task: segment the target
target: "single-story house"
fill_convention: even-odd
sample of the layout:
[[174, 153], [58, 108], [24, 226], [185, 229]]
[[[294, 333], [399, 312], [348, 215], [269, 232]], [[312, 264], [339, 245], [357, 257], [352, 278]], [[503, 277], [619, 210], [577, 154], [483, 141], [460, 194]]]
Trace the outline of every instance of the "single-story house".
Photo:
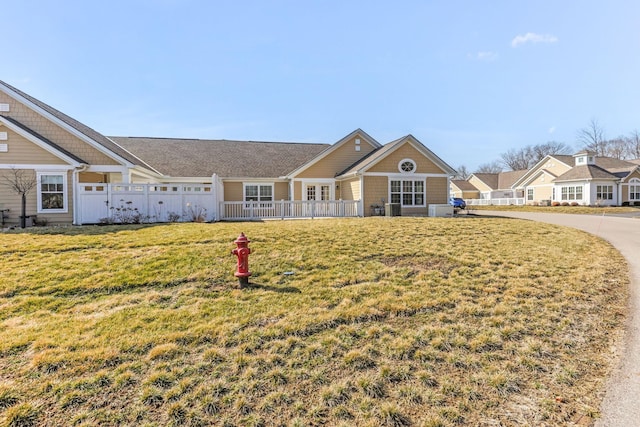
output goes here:
[[480, 190], [476, 187], [470, 182], [466, 180], [456, 179], [451, 179], [450, 191], [451, 197], [454, 197], [466, 199], [480, 199]]
[[7, 185], [19, 178], [36, 184], [27, 195], [26, 216], [51, 223], [84, 224], [108, 221], [164, 221], [178, 218], [200, 220], [334, 216], [365, 216], [382, 214], [386, 206], [401, 215], [424, 215], [446, 212], [451, 178], [456, 171], [411, 134], [383, 145], [359, 128], [332, 144], [324, 144], [157, 138], [107, 137], [18, 89], [0, 81], [0, 210], [8, 214], [7, 222], [16, 224], [21, 213], [20, 196]]
[[512, 188], [514, 182], [527, 172], [526, 170], [521, 170], [517, 171], [511, 171], [496, 173], [474, 173], [469, 176], [466, 181], [476, 188], [479, 194], [479, 199], [488, 199], [513, 198], [522, 197], [522, 193], [516, 189]]
[[567, 155], [548, 155], [539, 162], [517, 181], [512, 185], [524, 192], [527, 203], [540, 203], [563, 202], [598, 206], [607, 205], [612, 206], [640, 202], [640, 166], [634, 162], [607, 157], [599, 157], [593, 152], [583, 150], [571, 156]]
[[451, 180], [451, 190], [454, 195], [465, 194], [471, 200], [470, 204], [475, 204], [472, 199], [477, 199], [494, 204], [550, 204], [554, 202], [596, 206], [640, 203], [640, 160], [629, 161], [606, 157], [597, 157], [595, 153], [584, 150], [572, 155], [548, 155], [528, 170], [502, 172], [493, 174], [487, 173], [479, 173], [470, 175], [467, 180], [460, 182], [456, 180]]

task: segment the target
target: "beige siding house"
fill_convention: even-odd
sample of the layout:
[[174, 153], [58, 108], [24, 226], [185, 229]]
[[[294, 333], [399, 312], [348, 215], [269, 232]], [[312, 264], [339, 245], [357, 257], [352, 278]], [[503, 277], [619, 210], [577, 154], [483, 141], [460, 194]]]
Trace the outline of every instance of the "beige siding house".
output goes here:
[[626, 204], [640, 204], [640, 167], [637, 161], [628, 161], [605, 157], [599, 157], [588, 151], [582, 151], [573, 155], [548, 155], [528, 170], [504, 172], [493, 174], [473, 174], [465, 181], [452, 181], [451, 192], [460, 198], [459, 194], [467, 195], [469, 204], [525, 204], [573, 204], [599, 206], [612, 206]]
[[34, 180], [36, 184], [27, 197], [26, 216], [39, 222], [78, 224], [118, 221], [206, 220], [333, 216], [364, 216], [380, 214], [390, 202], [405, 215], [428, 215], [432, 206], [447, 204], [451, 177], [456, 171], [410, 134], [383, 146], [359, 128], [333, 144], [323, 144], [158, 138], [107, 137], [18, 89], [0, 81], [0, 185], [0, 209], [8, 224], [18, 224], [21, 214], [21, 197], [6, 184], [17, 178]]

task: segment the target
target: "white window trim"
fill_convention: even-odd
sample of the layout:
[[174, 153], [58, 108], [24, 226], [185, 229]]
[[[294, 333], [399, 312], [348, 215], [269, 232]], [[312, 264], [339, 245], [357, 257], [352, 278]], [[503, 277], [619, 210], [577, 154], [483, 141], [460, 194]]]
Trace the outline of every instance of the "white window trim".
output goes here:
[[[564, 185], [560, 187], [560, 201], [567, 202], [576, 202], [585, 200], [585, 189], [583, 185]], [[566, 190], [567, 195], [566, 199], [563, 198], [563, 191], [566, 187], [567, 191]], [[571, 191], [572, 188], [574, 198], [569, 198]], [[580, 199], [577, 198], [578, 189], [580, 189]]]
[[335, 200], [335, 181], [331, 180], [321, 180], [317, 181], [304, 181], [302, 184], [302, 201], [309, 201], [307, 192], [307, 188], [312, 186], [314, 187], [329, 186], [329, 200], [328, 201]]
[[[275, 186], [273, 182], [248, 182], [243, 184], [243, 200], [245, 209], [249, 208], [251, 203], [259, 203], [259, 208], [273, 208], [273, 203], [275, 200]], [[258, 201], [247, 201], [247, 186], [258, 186]], [[271, 187], [271, 200], [267, 201], [260, 201], [260, 187]]]
[[[596, 184], [596, 200], [614, 200], [615, 194], [614, 189], [614, 185], [610, 184]], [[602, 195], [606, 195], [611, 197], [609, 197], [603, 198]]]
[[[41, 214], [68, 213], [68, 191], [67, 172], [58, 170], [58, 171], [53, 170], [49, 171], [36, 171], [37, 181], [37, 213]], [[62, 176], [63, 192], [63, 209], [43, 209], [42, 204], [41, 177], [44, 176], [52, 176], [50, 175], [58, 176]]]
[[534, 188], [530, 187], [528, 188], [527, 189], [527, 201], [532, 201], [534, 200], [534, 196], [535, 192]]
[[640, 201], [640, 199], [637, 199], [634, 197], [637, 191], [632, 191], [632, 187], [635, 188], [640, 187], [640, 179], [634, 178], [633, 178], [629, 181], [628, 188], [628, 200], [631, 201]]
[[[391, 181], [401, 181], [400, 203], [402, 207], [407, 208], [423, 208], [427, 206], [426, 203], [427, 193], [426, 178], [410, 175], [408, 172], [402, 175], [389, 176], [388, 183], [388, 199], [391, 203]], [[414, 182], [414, 187], [416, 182], [422, 182], [423, 186], [423, 204], [417, 205], [418, 204], [408, 205], [404, 205], [402, 195], [405, 194], [402, 190], [403, 188], [402, 181], [410, 181]], [[411, 193], [415, 195], [415, 192]]]
[[[398, 171], [403, 174], [412, 174], [416, 172], [417, 166], [416, 162], [412, 159], [408, 158], [406, 158], [399, 161], [397, 168], [398, 166]], [[413, 164], [413, 169], [410, 171], [404, 171], [401, 166], [404, 162], [408, 162], [412, 164]]]

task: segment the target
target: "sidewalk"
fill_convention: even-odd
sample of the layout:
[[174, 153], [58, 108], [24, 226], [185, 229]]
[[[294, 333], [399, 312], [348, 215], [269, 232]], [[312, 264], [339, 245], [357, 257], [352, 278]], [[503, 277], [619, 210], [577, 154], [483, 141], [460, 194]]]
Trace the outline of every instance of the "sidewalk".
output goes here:
[[640, 426], [640, 219], [637, 215], [629, 216], [584, 215], [496, 211], [475, 211], [475, 215], [499, 216], [524, 219], [571, 227], [585, 231], [603, 238], [616, 247], [626, 259], [630, 268], [631, 283], [629, 307], [629, 317], [626, 325], [624, 345], [619, 364], [607, 382], [605, 396], [601, 406], [601, 417], [595, 424], [600, 427], [613, 427]]

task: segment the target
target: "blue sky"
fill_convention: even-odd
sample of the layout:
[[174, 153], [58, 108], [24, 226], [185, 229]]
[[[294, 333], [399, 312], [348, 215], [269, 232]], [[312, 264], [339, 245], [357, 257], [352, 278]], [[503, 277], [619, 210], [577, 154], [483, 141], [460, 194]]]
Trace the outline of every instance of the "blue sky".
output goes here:
[[150, 136], [332, 143], [359, 127], [383, 144], [411, 133], [455, 168], [464, 164], [469, 170], [497, 159], [507, 149], [560, 140], [577, 148], [576, 133], [595, 118], [611, 138], [640, 129], [640, 2], [626, 0], [588, 1], [569, 0], [449, 1], [301, 1], [110, 0], [102, 1], [0, 0], [3, 60], [0, 64], [0, 78], [108, 136]]

